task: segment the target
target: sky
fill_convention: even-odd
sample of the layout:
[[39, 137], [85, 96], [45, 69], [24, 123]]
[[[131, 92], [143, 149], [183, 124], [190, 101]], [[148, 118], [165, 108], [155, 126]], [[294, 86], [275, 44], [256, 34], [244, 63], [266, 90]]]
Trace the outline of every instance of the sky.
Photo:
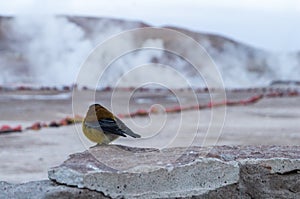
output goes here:
[[40, 14], [65, 14], [91, 16], [109, 17], [116, 18], [142, 21], [150, 25], [157, 26], [171, 25], [190, 29], [191, 30], [209, 33], [219, 34], [256, 47], [277, 52], [283, 52], [300, 50], [300, 1], [298, 0], [229, 0], [142, 0], [108, 0], [110, 1], [101, 0], [0, 0], [0, 15]]

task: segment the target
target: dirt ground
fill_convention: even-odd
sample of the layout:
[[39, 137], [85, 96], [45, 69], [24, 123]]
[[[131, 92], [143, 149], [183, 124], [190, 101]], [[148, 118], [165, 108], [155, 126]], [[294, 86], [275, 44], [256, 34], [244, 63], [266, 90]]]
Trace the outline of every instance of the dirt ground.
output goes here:
[[[114, 142], [130, 146], [163, 148], [176, 146], [187, 147], [195, 145], [300, 145], [300, 97], [290, 97], [264, 98], [255, 104], [221, 107], [213, 109], [193, 110], [168, 114], [164, 113], [164, 109], [170, 107], [181, 104], [185, 106], [197, 103], [206, 105], [209, 101], [211, 96], [206, 92], [192, 93], [188, 91], [179, 91], [175, 94], [169, 91], [139, 91], [131, 93], [127, 91], [109, 92], [78, 91], [74, 93], [70, 92], [30, 91], [0, 91], [0, 126], [4, 124], [14, 125], [21, 124], [23, 128], [37, 121], [47, 122], [64, 118], [75, 114], [84, 115], [88, 106], [96, 101], [112, 109], [114, 113], [125, 113], [135, 111], [140, 108], [149, 109], [154, 103], [158, 110], [158, 114], [152, 114], [148, 117], [123, 118], [123, 121], [136, 132], [142, 135], [142, 139], [121, 138]], [[47, 179], [47, 172], [48, 168], [58, 165], [64, 161], [70, 154], [83, 151], [94, 145], [84, 138], [81, 131], [81, 124], [56, 128], [44, 128], [38, 131], [29, 130], [19, 133], [0, 134], [0, 181], [5, 181], [17, 183], [35, 180]], [[238, 92], [227, 92], [227, 100], [242, 100], [258, 94], [262, 91], [249, 92], [245, 90]]]

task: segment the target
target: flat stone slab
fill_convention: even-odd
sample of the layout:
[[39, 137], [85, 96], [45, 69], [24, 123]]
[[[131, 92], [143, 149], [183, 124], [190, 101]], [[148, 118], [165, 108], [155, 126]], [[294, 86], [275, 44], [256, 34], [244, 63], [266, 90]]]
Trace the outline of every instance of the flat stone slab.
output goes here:
[[[109, 145], [105, 146], [94, 147], [82, 153], [74, 154], [60, 166], [52, 168], [48, 172], [49, 179], [59, 183], [97, 191], [103, 193], [105, 196], [113, 198], [165, 198], [169, 197], [213, 196], [217, 197], [218, 195], [213, 195], [219, 190], [227, 190], [228, 197], [244, 198], [244, 196], [262, 193], [258, 196], [268, 197], [272, 196], [272, 187], [269, 186], [273, 178], [269, 175], [280, 176], [275, 180], [279, 188], [282, 179], [288, 174], [292, 174], [292, 181], [289, 187], [276, 194], [284, 194], [288, 197], [292, 198], [300, 194], [298, 186], [300, 182], [300, 147], [257, 146], [237, 146], [233, 147], [229, 146], [207, 147], [173, 148], [161, 150], [145, 148], [134, 148], [117, 145]], [[259, 190], [250, 189], [252, 182], [257, 184], [255, 175], [261, 175], [261, 178], [265, 178], [264, 186]], [[252, 168], [252, 172], [247, 168]]]

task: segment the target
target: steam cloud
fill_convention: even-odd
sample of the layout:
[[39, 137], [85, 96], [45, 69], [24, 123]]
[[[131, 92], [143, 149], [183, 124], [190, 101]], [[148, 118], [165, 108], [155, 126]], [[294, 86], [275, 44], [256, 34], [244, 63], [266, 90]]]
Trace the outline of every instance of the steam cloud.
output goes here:
[[[0, 63], [1, 69], [0, 84], [14, 84], [25, 83], [48, 86], [57, 85], [69, 85], [73, 84], [82, 64], [95, 47], [106, 39], [125, 30], [142, 27], [146, 25], [138, 22], [129, 22], [117, 20], [76, 17], [32, 16], [21, 16], [9, 19], [0, 18]], [[199, 34], [195, 38], [208, 52], [216, 64], [222, 75], [226, 87], [243, 87], [264, 86], [275, 80], [300, 80], [300, 55], [296, 53], [279, 54], [252, 48], [221, 37]], [[111, 65], [99, 83], [100, 87], [115, 85], [116, 80], [135, 66], [149, 63], [167, 65], [181, 72], [183, 77], [195, 86], [204, 86], [203, 80], [196, 75], [189, 64], [179, 57], [157, 50], [144, 50], [123, 56]], [[155, 80], [159, 78], [173, 82], [178, 82], [178, 76], [164, 66], [154, 65], [155, 69], [143, 70], [135, 70], [135, 74], [123, 78], [126, 86], [132, 86], [139, 85], [141, 79], [146, 76]], [[152, 42], [162, 47], [167, 44], [162, 40], [146, 40], [145, 43]], [[116, 47], [120, 48], [124, 45], [130, 45], [135, 42], [135, 38], [129, 41], [125, 41]], [[100, 78], [93, 77], [92, 70], [89, 78]], [[185, 49], [192, 53], [194, 49]], [[180, 87], [180, 84], [172, 84], [176, 87]]]

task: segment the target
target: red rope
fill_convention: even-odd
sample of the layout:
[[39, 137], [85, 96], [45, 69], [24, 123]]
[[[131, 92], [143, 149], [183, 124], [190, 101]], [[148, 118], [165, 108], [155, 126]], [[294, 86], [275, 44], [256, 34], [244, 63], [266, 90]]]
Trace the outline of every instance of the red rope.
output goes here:
[[[300, 96], [298, 91], [272, 91], [265, 94], [261, 94], [255, 95], [247, 99], [239, 100], [229, 100], [221, 102], [210, 102], [206, 105], [200, 105], [180, 106], [167, 107], [165, 110], [166, 113], [177, 113], [185, 111], [194, 110], [208, 109], [213, 107], [226, 106], [237, 106], [254, 104], [264, 98], [287, 97], [291, 97]], [[4, 125], [0, 126], [0, 134], [4, 133], [17, 132], [21, 132], [25, 130], [39, 130], [42, 128], [53, 127], [57, 127], [71, 125], [77, 123], [81, 123], [84, 117], [80, 116], [75, 116], [74, 118], [70, 117], [67, 117], [59, 121], [53, 121], [49, 123], [36, 122], [29, 126], [23, 129], [21, 125], [18, 125], [14, 127], [8, 125]], [[149, 110], [141, 109], [137, 110], [137, 111], [126, 114], [118, 114], [118, 117], [122, 118], [135, 117], [142, 117], [149, 116], [149, 114], [158, 114], [159, 112], [157, 108], [153, 107]]]
[[[242, 105], [246, 105], [255, 103], [264, 97], [262, 96], [264, 95], [257, 95], [245, 100], [233, 101], [231, 101], [215, 102], [216, 103], [210, 102], [206, 105], [200, 105], [180, 106], [175, 106], [166, 108], [165, 111], [167, 113], [176, 113], [191, 110], [195, 110], [206, 109], [214, 107], [223, 106], [227, 105], [228, 106]], [[139, 116], [140, 117], [147, 116], [152, 113], [158, 113], [158, 111], [156, 108], [152, 108], [148, 110], [142, 109], [140, 109], [134, 112], [127, 114], [118, 114], [118, 117], [122, 118], [131, 117], [135, 117]]]

